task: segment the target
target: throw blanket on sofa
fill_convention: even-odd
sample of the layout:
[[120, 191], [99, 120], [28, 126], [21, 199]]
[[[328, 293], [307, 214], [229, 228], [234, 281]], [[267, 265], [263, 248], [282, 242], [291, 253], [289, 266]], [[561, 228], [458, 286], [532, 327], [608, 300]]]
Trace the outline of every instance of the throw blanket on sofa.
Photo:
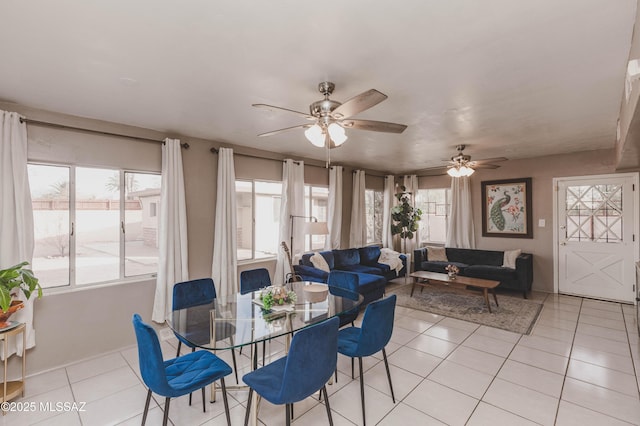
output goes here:
[[396, 275], [399, 274], [403, 267], [402, 259], [401, 261], [400, 257], [400, 253], [394, 251], [388, 248], [381, 248], [381, 252], [380, 256], [378, 260], [379, 263], [388, 265], [391, 270], [396, 270]]

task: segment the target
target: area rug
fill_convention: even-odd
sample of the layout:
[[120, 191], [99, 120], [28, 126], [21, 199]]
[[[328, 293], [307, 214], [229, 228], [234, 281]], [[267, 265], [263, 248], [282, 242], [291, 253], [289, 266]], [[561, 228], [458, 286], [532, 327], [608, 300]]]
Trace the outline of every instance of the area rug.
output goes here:
[[484, 325], [523, 334], [529, 334], [542, 308], [542, 302], [498, 294], [499, 307], [496, 307], [493, 298], [489, 295], [491, 304], [492, 314], [488, 311], [481, 291], [468, 290], [434, 284], [425, 286], [421, 292], [421, 286], [416, 286], [412, 298], [410, 295], [412, 284], [391, 284], [387, 287], [386, 294], [397, 294], [397, 305]]

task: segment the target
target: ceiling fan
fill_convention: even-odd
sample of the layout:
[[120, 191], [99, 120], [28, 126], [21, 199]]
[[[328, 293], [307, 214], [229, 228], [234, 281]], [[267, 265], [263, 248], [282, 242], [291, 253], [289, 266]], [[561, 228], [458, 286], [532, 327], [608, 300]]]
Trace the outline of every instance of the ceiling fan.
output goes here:
[[453, 177], [458, 177], [469, 176], [474, 173], [475, 169], [483, 168], [486, 169], [495, 169], [501, 167], [491, 163], [506, 161], [509, 159], [503, 157], [499, 157], [472, 161], [470, 156], [463, 153], [463, 150], [467, 147], [464, 145], [457, 145], [456, 149], [458, 153], [448, 161], [449, 165], [445, 166], [441, 166], [424, 169], [418, 173], [423, 176], [434, 176], [448, 174]]
[[345, 129], [354, 129], [394, 133], [401, 133], [406, 129], [406, 125], [387, 122], [357, 119], [351, 117], [370, 108], [387, 99], [386, 95], [374, 89], [366, 91], [348, 100], [344, 103], [329, 99], [335, 87], [333, 82], [320, 82], [317, 89], [324, 95], [324, 99], [312, 103], [309, 107], [309, 114], [285, 108], [264, 104], [252, 104], [252, 106], [271, 110], [280, 110], [295, 114], [309, 121], [309, 123], [299, 125], [259, 134], [259, 137], [269, 136], [295, 129], [305, 129], [305, 136], [314, 146], [321, 147], [334, 148], [339, 146], [347, 140]]

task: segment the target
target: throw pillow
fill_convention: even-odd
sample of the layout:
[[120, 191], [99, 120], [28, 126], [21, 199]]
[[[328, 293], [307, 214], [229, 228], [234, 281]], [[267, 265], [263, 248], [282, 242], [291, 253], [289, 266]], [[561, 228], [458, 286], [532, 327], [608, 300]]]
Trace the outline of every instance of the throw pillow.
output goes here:
[[320, 269], [326, 272], [330, 272], [330, 269], [328, 264], [324, 258], [319, 252], [315, 252], [310, 258], [310, 260], [315, 268]]
[[516, 268], [516, 259], [521, 253], [521, 249], [516, 249], [518, 250], [512, 250], [504, 251], [503, 265], [501, 266], [514, 269]]
[[429, 261], [440, 261], [447, 262], [448, 260], [445, 247], [441, 247], [427, 246], [427, 257]]

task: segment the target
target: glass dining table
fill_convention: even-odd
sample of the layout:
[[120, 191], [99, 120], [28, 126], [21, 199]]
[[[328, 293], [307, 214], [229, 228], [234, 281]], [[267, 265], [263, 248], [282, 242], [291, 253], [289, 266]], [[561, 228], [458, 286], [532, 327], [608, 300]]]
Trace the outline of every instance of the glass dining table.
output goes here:
[[[285, 284], [285, 289], [296, 293], [295, 302], [291, 304], [275, 305], [269, 310], [264, 309], [260, 296], [261, 290], [244, 294], [238, 293], [209, 300], [187, 308], [173, 311], [168, 316], [167, 323], [174, 332], [193, 346], [209, 350], [219, 351], [250, 346], [252, 355], [252, 369], [257, 368], [257, 358], [256, 344], [265, 341], [284, 336], [286, 350], [292, 334], [304, 328], [358, 308], [363, 301], [363, 296], [341, 288], [331, 287], [325, 284], [304, 281]], [[212, 390], [211, 402], [215, 402], [215, 391]], [[258, 412], [252, 409], [252, 413]]]

